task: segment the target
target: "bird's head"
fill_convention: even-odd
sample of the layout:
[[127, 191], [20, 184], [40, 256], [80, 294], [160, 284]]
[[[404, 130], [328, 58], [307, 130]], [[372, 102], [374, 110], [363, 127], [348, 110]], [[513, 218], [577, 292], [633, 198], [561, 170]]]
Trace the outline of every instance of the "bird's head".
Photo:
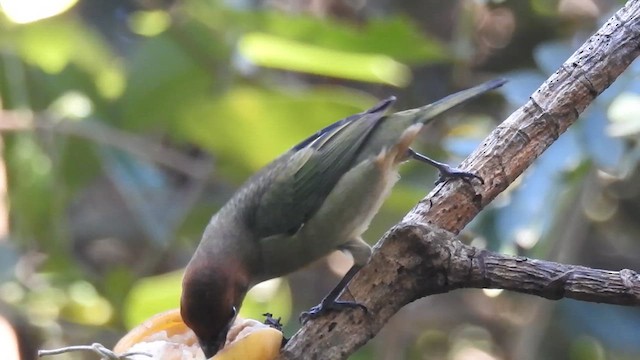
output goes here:
[[181, 316], [186, 325], [193, 330], [206, 357], [209, 358], [216, 354], [225, 344], [227, 333], [234, 321], [248, 287], [248, 282], [244, 272], [238, 271], [238, 267], [227, 263], [214, 264], [194, 257], [187, 267], [183, 280], [183, 286], [181, 300]]

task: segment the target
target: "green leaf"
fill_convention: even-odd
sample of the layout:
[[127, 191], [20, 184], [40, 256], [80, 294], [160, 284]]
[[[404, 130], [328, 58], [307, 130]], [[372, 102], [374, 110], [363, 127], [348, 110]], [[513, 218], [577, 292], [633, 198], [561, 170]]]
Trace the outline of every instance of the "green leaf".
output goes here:
[[239, 52], [256, 64], [263, 66], [301, 72], [367, 82], [381, 83], [401, 87], [405, 86], [410, 82], [411, 76], [409, 68], [387, 56], [373, 53], [367, 54], [335, 50], [294, 41], [263, 33], [251, 33], [242, 37], [239, 42]]
[[189, 107], [191, 99], [201, 97], [207, 92], [211, 82], [211, 75], [205, 71], [175, 42], [165, 36], [159, 36], [150, 39], [143, 44], [134, 56], [129, 72], [129, 81], [122, 99], [123, 121], [122, 127], [137, 129], [162, 129], [170, 126], [176, 117], [176, 113], [183, 107]]
[[331, 49], [357, 53], [374, 53], [391, 57], [397, 60], [414, 64], [423, 64], [431, 62], [442, 62], [451, 58], [446, 48], [437, 41], [420, 31], [410, 18], [402, 16], [369, 19], [363, 26], [357, 26], [332, 19], [320, 19], [308, 16], [292, 16], [277, 12], [268, 12], [255, 15], [260, 17], [257, 30], [261, 30], [281, 37]]
[[179, 307], [179, 301], [181, 293], [183, 270], [180, 270], [156, 276], [144, 278], [135, 283], [128, 295], [123, 308], [125, 325], [130, 329], [134, 327], [153, 315], [158, 313], [164, 311]]
[[618, 137], [627, 136], [632, 136], [640, 133], [640, 95], [635, 93], [625, 92], [615, 98], [609, 107], [608, 112], [608, 116], [611, 121], [611, 123], [607, 130], [609, 135]]
[[108, 66], [112, 58], [110, 51], [101, 37], [91, 29], [72, 17], [66, 16], [53, 18], [15, 28], [15, 32], [10, 39], [5, 38], [4, 41], [12, 41], [18, 48], [22, 58], [27, 62], [37, 66], [48, 73], [60, 73], [68, 64], [72, 62], [93, 73], [99, 72], [104, 67]]
[[[382, 83], [397, 86], [404, 86], [410, 81], [411, 75], [407, 64], [420, 65], [450, 61], [452, 57], [445, 47], [425, 34], [408, 17], [375, 18], [368, 20], [367, 24], [357, 26], [332, 19], [321, 19], [309, 16], [292, 16], [281, 12], [269, 11], [256, 12], [231, 10], [216, 3], [204, 3], [195, 0], [185, 8], [185, 12], [215, 33], [223, 34], [230, 44], [237, 38], [239, 52], [257, 65], [274, 68], [366, 82]], [[236, 32], [228, 30], [232, 27]]]
[[129, 300], [126, 296], [127, 296], [137, 279], [133, 269], [122, 266], [118, 266], [110, 269], [102, 276], [99, 288], [101, 294], [109, 300], [114, 308], [114, 315], [118, 316], [118, 320], [122, 322], [126, 312], [124, 309]]
[[243, 318], [260, 319], [264, 318], [263, 314], [267, 312], [272, 313], [275, 318], [282, 317], [282, 322], [286, 323], [291, 316], [292, 302], [291, 292], [287, 281], [282, 278], [278, 278], [263, 282], [257, 285], [250, 290], [244, 300], [241, 309], [240, 314]]
[[216, 33], [232, 34], [231, 28], [238, 32], [250, 33], [255, 32], [267, 34], [284, 39], [333, 50], [354, 53], [384, 55], [392, 58], [396, 61], [409, 63], [413, 65], [449, 61], [452, 57], [445, 46], [421, 30], [408, 16], [398, 16], [368, 19], [365, 24], [352, 24], [329, 18], [320, 18], [298, 14], [294, 15], [276, 11], [239, 11], [227, 8], [216, 2], [191, 1], [184, 7], [189, 16], [197, 20]]
[[154, 36], [159, 34], [166, 30], [171, 25], [171, 17], [166, 11], [160, 10], [155, 10], [151, 11], [136, 11], [131, 14], [128, 19], [129, 25], [133, 32], [145, 36]]
[[[21, 215], [13, 218], [13, 232], [17, 239], [31, 239], [36, 238], [49, 239], [53, 232], [51, 220], [55, 218], [53, 211], [54, 195], [54, 181], [52, 175], [52, 161], [46, 152], [41, 148], [32, 134], [18, 134], [8, 138], [5, 158], [7, 163], [9, 190], [9, 198], [12, 213]], [[55, 247], [50, 242], [48, 247]]]
[[69, 137], [65, 142], [61, 160], [61, 177], [65, 182], [65, 186], [68, 191], [73, 192], [79, 189], [97, 176], [100, 171], [100, 161], [94, 150], [94, 144], [85, 140]]
[[39, 21], [46, 18], [56, 16], [68, 10], [76, 4], [78, 0], [53, 0], [43, 3], [38, 0], [23, 0], [19, 1], [3, 1], [2, 6], [2, 10], [7, 18], [14, 23], [23, 24]]
[[280, 92], [248, 87], [237, 87], [221, 98], [213, 99], [206, 97], [194, 102], [179, 115], [180, 121], [176, 123], [176, 134], [184, 140], [193, 142], [215, 153], [218, 159], [216, 170], [239, 180], [245, 178], [315, 131], [339, 119], [361, 111], [374, 103], [374, 99], [361, 93], [338, 88], [328, 88], [298, 93]]
[[603, 345], [599, 339], [594, 338], [584, 335], [580, 335], [570, 343], [569, 350], [569, 360], [601, 360], [607, 358], [605, 349]]
[[96, 291], [92, 284], [85, 281], [77, 281], [69, 285], [67, 292], [68, 301], [64, 305], [61, 310], [61, 318], [81, 324], [97, 326], [104, 326], [110, 320], [113, 315], [113, 309], [110, 303]]

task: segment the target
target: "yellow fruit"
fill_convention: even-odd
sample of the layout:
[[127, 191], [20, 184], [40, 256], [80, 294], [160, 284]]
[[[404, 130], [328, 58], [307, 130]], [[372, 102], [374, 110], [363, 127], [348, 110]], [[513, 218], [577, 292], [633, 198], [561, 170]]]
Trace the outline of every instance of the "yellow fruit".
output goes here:
[[[196, 336], [183, 322], [178, 309], [173, 309], [153, 316], [132, 330], [119, 341], [114, 348], [115, 354], [122, 354], [129, 351], [144, 352], [152, 354], [154, 360], [205, 360], [203, 354], [198, 346]], [[282, 333], [255, 320], [238, 318], [229, 331], [225, 347], [209, 360], [273, 360], [278, 356], [282, 340]]]
[[[229, 336], [224, 348], [217, 354], [210, 359], [212, 360], [271, 360], [276, 358], [279, 354], [282, 341], [282, 333], [275, 329], [251, 319], [236, 321], [229, 332]], [[236, 328], [241, 328], [239, 332]]]

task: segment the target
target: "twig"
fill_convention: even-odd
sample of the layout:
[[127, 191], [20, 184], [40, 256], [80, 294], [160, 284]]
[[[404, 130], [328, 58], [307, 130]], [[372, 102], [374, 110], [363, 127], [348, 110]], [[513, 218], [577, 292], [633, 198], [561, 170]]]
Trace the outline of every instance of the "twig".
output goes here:
[[119, 149], [178, 171], [196, 179], [203, 179], [209, 176], [212, 169], [209, 161], [197, 161], [185, 155], [142, 137], [109, 127], [97, 121], [70, 121], [64, 120], [54, 121], [43, 115], [34, 116], [29, 114], [11, 111], [1, 111], [0, 116], [0, 132], [12, 132], [41, 130], [50, 131], [61, 134], [74, 136]]
[[129, 352], [118, 355], [112, 351], [101, 344], [97, 343], [93, 343], [92, 345], [78, 345], [65, 347], [57, 349], [49, 350], [38, 350], [38, 357], [42, 357], [46, 356], [57, 355], [70, 352], [85, 351], [93, 352], [100, 356], [104, 360], [125, 360], [130, 357], [137, 355], [152, 357], [152, 355], [148, 353], [142, 352]]

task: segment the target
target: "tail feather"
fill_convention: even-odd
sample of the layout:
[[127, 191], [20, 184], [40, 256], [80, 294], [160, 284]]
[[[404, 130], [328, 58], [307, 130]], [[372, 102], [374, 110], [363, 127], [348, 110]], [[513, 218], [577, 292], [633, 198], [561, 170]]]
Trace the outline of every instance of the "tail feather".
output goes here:
[[418, 122], [426, 123], [433, 118], [449, 109], [478, 96], [504, 85], [507, 81], [506, 79], [495, 79], [476, 86], [450, 95], [435, 102], [417, 109], [407, 110], [409, 112], [415, 112], [417, 118], [413, 121]]

